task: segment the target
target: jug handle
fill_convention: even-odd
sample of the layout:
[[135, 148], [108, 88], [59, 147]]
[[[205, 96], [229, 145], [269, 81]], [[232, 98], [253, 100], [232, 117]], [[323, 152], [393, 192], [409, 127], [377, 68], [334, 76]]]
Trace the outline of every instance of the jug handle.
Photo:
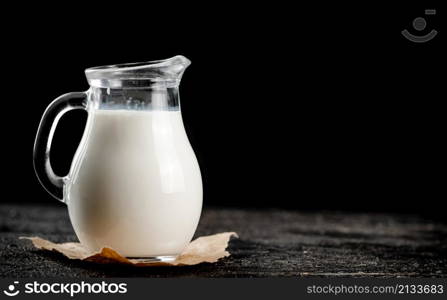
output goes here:
[[62, 177], [55, 174], [50, 163], [50, 151], [53, 138], [57, 125], [62, 115], [69, 111], [76, 109], [82, 109], [86, 110], [87, 100], [87, 92], [71, 92], [63, 95], [57, 98], [51, 103], [47, 107], [41, 119], [34, 144], [33, 159], [34, 169], [39, 181], [46, 191], [54, 197], [64, 203], [64, 195], [63, 191], [64, 185], [67, 179], [67, 176]]

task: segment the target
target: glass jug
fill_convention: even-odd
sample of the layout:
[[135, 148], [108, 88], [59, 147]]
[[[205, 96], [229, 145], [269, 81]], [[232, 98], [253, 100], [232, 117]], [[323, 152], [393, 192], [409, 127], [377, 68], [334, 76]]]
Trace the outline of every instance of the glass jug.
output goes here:
[[[106, 246], [114, 249], [124, 256], [156, 261], [170, 261], [180, 254], [192, 238], [199, 220], [202, 206], [202, 184], [199, 166], [186, 134], [181, 116], [178, 87], [183, 73], [190, 61], [181, 55], [169, 59], [140, 63], [114, 65], [90, 68], [85, 71], [90, 87], [88, 91], [69, 93], [61, 96], [52, 102], [45, 111], [39, 126], [34, 147], [34, 168], [41, 184], [54, 197], [67, 204], [72, 225], [81, 243], [92, 250], [98, 250]], [[83, 136], [73, 159], [68, 175], [63, 177], [57, 175], [53, 172], [50, 161], [50, 148], [55, 129], [62, 114], [73, 109], [84, 109], [89, 113]]]

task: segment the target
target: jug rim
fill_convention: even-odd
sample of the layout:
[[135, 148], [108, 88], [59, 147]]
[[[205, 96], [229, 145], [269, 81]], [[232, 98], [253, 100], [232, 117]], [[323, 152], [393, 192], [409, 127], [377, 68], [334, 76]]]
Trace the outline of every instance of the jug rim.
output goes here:
[[85, 69], [85, 74], [90, 85], [94, 87], [115, 88], [126, 88], [152, 86], [158, 83], [165, 83], [168, 85], [178, 85], [184, 71], [191, 63], [189, 59], [181, 55], [179, 55], [166, 59], [147, 61], [141, 62], [125, 63], [97, 66]]

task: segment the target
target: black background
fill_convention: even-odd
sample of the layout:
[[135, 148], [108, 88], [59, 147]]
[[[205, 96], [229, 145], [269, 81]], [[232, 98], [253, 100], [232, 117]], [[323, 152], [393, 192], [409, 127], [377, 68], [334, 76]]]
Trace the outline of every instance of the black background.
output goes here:
[[[182, 54], [193, 62], [185, 72], [180, 89], [183, 117], [188, 135], [199, 159], [204, 181], [204, 204], [252, 207], [284, 207], [300, 209], [347, 209], [351, 210], [440, 213], [438, 205], [444, 199], [445, 110], [441, 109], [445, 96], [440, 85], [445, 82], [445, 40], [440, 21], [444, 14], [434, 3], [403, 4], [371, 3], [325, 3], [285, 5], [278, 2], [248, 6], [207, 4], [183, 7], [171, 3], [166, 7], [128, 2], [125, 6], [105, 3], [97, 7], [70, 4], [21, 8], [3, 11], [12, 18], [2, 21], [3, 41], [3, 102], [2, 135], [4, 202], [56, 202], [39, 185], [32, 168], [32, 150], [36, 131], [45, 107], [56, 97], [66, 92], [87, 90], [88, 86], [83, 71], [92, 66], [160, 59]], [[52, 166], [60, 176], [66, 173], [81, 136], [86, 116], [84, 112], [70, 112], [63, 118], [57, 131], [52, 150]], [[439, 35], [429, 43], [415, 44], [405, 39], [400, 33], [404, 28], [421, 35], [437, 28]], [[427, 29], [419, 33], [411, 28], [413, 19], [420, 16], [427, 19]], [[424, 16], [425, 8], [438, 8], [436, 16]]]

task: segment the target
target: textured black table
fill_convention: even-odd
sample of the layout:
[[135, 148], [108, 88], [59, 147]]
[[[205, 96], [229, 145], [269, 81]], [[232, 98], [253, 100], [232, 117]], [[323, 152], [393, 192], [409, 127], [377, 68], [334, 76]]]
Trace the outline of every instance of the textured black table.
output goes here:
[[29, 241], [18, 240], [19, 236], [39, 236], [55, 242], [76, 241], [65, 206], [57, 203], [53, 206], [42, 206], [34, 205], [22, 206], [0, 205], [0, 277], [103, 277], [252, 277], [300, 276], [349, 277], [447, 277], [447, 225], [441, 222], [410, 215], [369, 214], [320, 212], [316, 213], [279, 210], [254, 210], [210, 208], [204, 210], [196, 236], [228, 231], [237, 231], [241, 238], [231, 240], [229, 249], [232, 255], [214, 264], [205, 264], [187, 267], [172, 267], [140, 268], [118, 265], [103, 265], [69, 260], [56, 253], [46, 252], [34, 249]]

